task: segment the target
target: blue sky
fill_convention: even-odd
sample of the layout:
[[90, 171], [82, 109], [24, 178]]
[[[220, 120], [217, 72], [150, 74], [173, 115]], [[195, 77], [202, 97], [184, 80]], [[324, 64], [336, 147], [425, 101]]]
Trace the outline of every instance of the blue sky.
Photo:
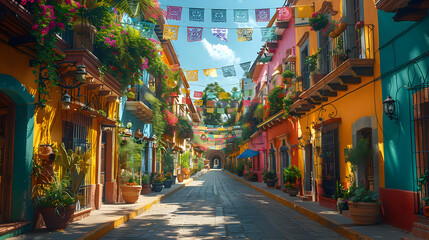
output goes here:
[[[223, 42], [212, 35], [210, 27], [228, 28], [247, 27], [265, 27], [268, 23], [255, 21], [255, 9], [266, 8], [271, 8], [270, 13], [271, 17], [274, 15], [276, 7], [280, 7], [284, 4], [285, 0], [184, 0], [160, 0], [161, 8], [166, 10], [168, 6], [179, 6], [183, 7], [181, 21], [171, 20], [167, 20], [167, 24], [175, 25], [179, 25], [179, 33], [178, 40], [173, 42], [174, 47], [179, 57], [181, 63], [181, 67], [185, 70], [199, 70], [199, 82], [190, 82], [191, 90], [196, 91], [202, 91], [207, 84], [217, 81], [226, 91], [230, 91], [234, 86], [239, 87], [239, 81], [243, 76], [244, 73], [238, 64], [245, 62], [252, 61], [257, 57], [257, 53], [262, 45], [260, 29], [254, 29], [253, 34], [253, 41], [237, 42], [236, 29], [229, 29], [228, 38], [228, 42]], [[201, 69], [214, 68], [221, 68], [221, 67], [234, 64], [238, 76], [234, 77], [223, 78], [221, 69], [218, 69], [218, 78], [206, 77]], [[187, 26], [194, 27], [208, 27], [203, 29], [203, 40], [200, 42], [187, 42]], [[189, 7], [200, 8], [205, 8], [205, 22], [190, 22], [188, 17], [189, 15]], [[227, 9], [227, 23], [211, 23], [211, 9]], [[235, 23], [233, 19], [233, 9], [249, 9], [249, 23]]]

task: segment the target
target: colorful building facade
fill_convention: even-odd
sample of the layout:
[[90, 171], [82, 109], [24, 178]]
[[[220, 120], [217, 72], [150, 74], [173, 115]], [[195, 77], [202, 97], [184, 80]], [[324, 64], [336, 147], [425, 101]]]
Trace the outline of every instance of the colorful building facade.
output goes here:
[[[428, 79], [429, 61], [429, 40], [423, 36], [429, 36], [429, 18], [427, 17], [428, 9], [418, 4], [412, 6], [404, 5], [396, 5], [403, 1], [394, 2], [390, 1], [379, 1], [376, 5], [378, 9], [378, 18], [380, 29], [380, 48], [381, 78], [383, 93], [381, 99], [385, 100], [389, 97], [395, 101], [395, 110], [391, 116], [384, 114], [382, 119], [383, 123], [385, 168], [385, 186], [380, 189], [380, 199], [383, 204], [384, 212], [383, 221], [395, 226], [411, 231], [414, 222], [418, 221], [426, 204], [422, 199], [428, 194], [426, 186], [419, 192], [417, 188], [417, 179], [423, 175], [428, 168], [429, 151], [429, 127], [427, 106], [429, 95]], [[396, 202], [395, 199], [402, 199]]]

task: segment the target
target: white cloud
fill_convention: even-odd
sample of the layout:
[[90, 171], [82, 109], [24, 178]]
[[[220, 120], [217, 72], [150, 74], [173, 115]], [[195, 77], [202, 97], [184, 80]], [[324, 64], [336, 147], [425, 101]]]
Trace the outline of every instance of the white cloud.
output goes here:
[[226, 45], [220, 44], [213, 44], [209, 43], [205, 38], [201, 41], [207, 51], [209, 55], [213, 60], [222, 61], [226, 64], [231, 65], [240, 63], [240, 58], [236, 56], [235, 52]]

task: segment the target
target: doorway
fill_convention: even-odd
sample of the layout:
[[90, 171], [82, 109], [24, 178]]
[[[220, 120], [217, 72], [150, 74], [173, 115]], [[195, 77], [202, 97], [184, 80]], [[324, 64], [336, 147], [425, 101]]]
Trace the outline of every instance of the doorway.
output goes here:
[[10, 211], [12, 190], [11, 187], [12, 183], [11, 178], [12, 178], [13, 156], [12, 157], [13, 149], [13, 124], [15, 116], [15, 105], [12, 100], [5, 95], [0, 92], [0, 223], [9, 222], [10, 220]]
[[309, 144], [305, 146], [305, 162], [304, 181], [304, 191], [312, 191], [313, 189], [312, 182], [313, 184], [313, 178], [312, 180], [313, 172], [313, 145], [311, 144]]
[[101, 144], [101, 159], [100, 163], [101, 167], [100, 172], [100, 183], [103, 184], [103, 189], [102, 200], [103, 204], [105, 202], [106, 188], [106, 166], [107, 148], [106, 146], [107, 134], [104, 130], [102, 133]]

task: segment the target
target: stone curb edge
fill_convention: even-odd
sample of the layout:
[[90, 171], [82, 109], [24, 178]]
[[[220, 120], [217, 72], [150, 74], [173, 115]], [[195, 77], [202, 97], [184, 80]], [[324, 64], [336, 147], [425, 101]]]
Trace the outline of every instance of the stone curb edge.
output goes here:
[[237, 180], [264, 194], [265, 195], [290, 208], [315, 221], [322, 225], [331, 229], [343, 236], [349, 239], [357, 240], [366, 239], [373, 239], [365, 235], [343, 226], [334, 221], [327, 218], [306, 208], [296, 204], [284, 198], [278, 196], [262, 189], [251, 184], [235, 176], [227, 171], [223, 170], [223, 172], [231, 176]]
[[165, 199], [182, 189], [207, 172], [208, 171], [203, 171], [200, 175], [190, 178], [191, 180], [183, 184], [179, 187], [168, 193], [161, 196], [147, 204], [139, 207], [135, 209], [131, 210], [131, 212], [115, 220], [106, 223], [89, 232], [76, 240], [95, 240], [99, 239], [109, 232], [126, 222], [138, 216], [144, 212], [149, 209], [155, 204], [162, 202]]

